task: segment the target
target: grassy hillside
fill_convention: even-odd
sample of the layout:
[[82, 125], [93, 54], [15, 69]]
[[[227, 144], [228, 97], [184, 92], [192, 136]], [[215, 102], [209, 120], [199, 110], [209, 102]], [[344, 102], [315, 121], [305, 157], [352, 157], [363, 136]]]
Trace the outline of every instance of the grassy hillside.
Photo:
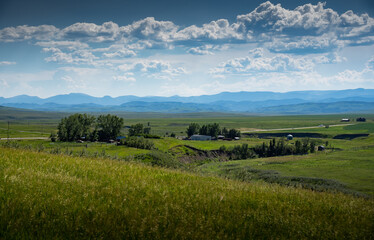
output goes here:
[[0, 148], [0, 238], [69, 239], [84, 238], [161, 239], [230, 239], [271, 238], [296, 239], [305, 238], [328, 239], [369, 239], [373, 237], [374, 221], [374, 201], [341, 194], [319, 193], [305, 190], [258, 183], [245, 183], [210, 177], [202, 177], [196, 175], [110, 160], [69, 157]]

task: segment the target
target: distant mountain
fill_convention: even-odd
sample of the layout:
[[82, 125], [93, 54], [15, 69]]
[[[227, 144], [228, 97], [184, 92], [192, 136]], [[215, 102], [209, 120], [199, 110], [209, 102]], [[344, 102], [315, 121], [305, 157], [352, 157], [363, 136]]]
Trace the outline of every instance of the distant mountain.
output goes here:
[[299, 91], [283, 93], [271, 92], [224, 92], [219, 94], [188, 97], [173, 96], [171, 97], [139, 97], [131, 95], [113, 98], [109, 96], [100, 97], [100, 98], [78, 93], [73, 93], [65, 95], [59, 95], [44, 99], [33, 96], [22, 95], [10, 98], [4, 98], [0, 97], [0, 105], [11, 107], [37, 110], [42, 111], [75, 112], [148, 112], [171, 113], [212, 112], [230, 112], [278, 114], [294, 114], [327, 113], [360, 112], [374, 112], [371, 106], [374, 102], [374, 89], [353, 89], [354, 90], [318, 91]]
[[63, 95], [58, 95], [44, 99], [33, 96], [22, 95], [9, 98], [4, 98], [0, 97], [0, 104], [3, 105], [9, 103], [25, 103], [40, 104], [51, 103], [72, 105], [90, 103], [101, 105], [121, 105], [121, 104], [135, 101], [148, 102], [171, 102], [194, 103], [212, 103], [221, 101], [240, 102], [259, 102], [279, 100], [288, 100], [295, 99], [302, 100], [305, 102], [320, 102], [324, 100], [333, 99], [336, 101], [355, 101], [355, 98], [360, 98], [360, 101], [374, 101], [374, 89], [364, 89], [360, 88], [358, 89], [340, 90], [318, 91], [297, 91], [281, 93], [277, 92], [224, 92], [217, 94], [186, 97], [175, 96], [167, 97], [150, 96], [148, 97], [140, 97], [131, 95], [116, 97], [114, 98], [109, 96], [99, 97], [95, 97], [79, 93], [74, 93]]
[[374, 102], [355, 102], [343, 101], [345, 102], [321, 103], [306, 103], [290, 105], [286, 105], [269, 107], [258, 109], [258, 111], [262, 113], [281, 114], [320, 114], [343, 113], [374, 113]]

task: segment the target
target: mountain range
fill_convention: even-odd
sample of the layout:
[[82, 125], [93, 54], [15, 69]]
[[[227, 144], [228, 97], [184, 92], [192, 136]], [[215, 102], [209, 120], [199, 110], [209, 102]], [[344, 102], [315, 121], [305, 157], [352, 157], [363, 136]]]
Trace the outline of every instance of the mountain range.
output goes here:
[[281, 93], [277, 92], [224, 92], [217, 94], [186, 97], [177, 96], [165, 97], [154, 96], [140, 97], [131, 95], [116, 97], [105, 96], [103, 97], [95, 97], [80, 93], [74, 93], [63, 95], [58, 95], [47, 98], [40, 98], [35, 96], [21, 95], [9, 98], [0, 97], [0, 105], [10, 107], [47, 111], [82, 112], [110, 112], [114, 111], [139, 112], [167, 112], [171, 113], [196, 112], [233, 112], [275, 114], [289, 114], [346, 113], [361, 112], [374, 113], [374, 89], [365, 89], [359, 88], [357, 89], [318, 91], [297, 91]]

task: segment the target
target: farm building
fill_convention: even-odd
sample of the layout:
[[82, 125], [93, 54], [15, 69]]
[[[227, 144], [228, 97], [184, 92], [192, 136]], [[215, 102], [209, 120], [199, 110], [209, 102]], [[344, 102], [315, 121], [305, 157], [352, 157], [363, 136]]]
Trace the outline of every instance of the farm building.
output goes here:
[[211, 136], [203, 135], [192, 135], [190, 138], [190, 140], [195, 140], [204, 141], [208, 141], [212, 139]]
[[222, 135], [218, 135], [217, 138], [218, 139], [224, 139], [226, 137]]
[[325, 149], [326, 148], [322, 145], [321, 145], [319, 146], [318, 147], [318, 151], [324, 151]]
[[287, 136], [287, 140], [293, 140], [293, 135], [289, 134]]
[[351, 120], [348, 118], [345, 118], [341, 119], [341, 122], [349, 122]]
[[119, 136], [115, 139], [118, 141], [120, 141], [122, 139], [126, 139], [126, 136]]

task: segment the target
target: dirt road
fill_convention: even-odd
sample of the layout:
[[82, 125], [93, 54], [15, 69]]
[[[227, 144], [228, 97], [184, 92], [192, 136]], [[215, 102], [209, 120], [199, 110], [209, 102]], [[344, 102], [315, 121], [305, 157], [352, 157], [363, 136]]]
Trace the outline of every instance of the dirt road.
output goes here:
[[[323, 128], [325, 127], [324, 125], [320, 125], [320, 126], [301, 127], [292, 128], [288, 128], [270, 129], [257, 129], [246, 131], [241, 131], [241, 133], [261, 132], [272, 131], [292, 130], [307, 129], [319, 128]], [[341, 124], [329, 125], [329, 127], [347, 126], [352, 125], [356, 125], [352, 123], [353, 124]]]

